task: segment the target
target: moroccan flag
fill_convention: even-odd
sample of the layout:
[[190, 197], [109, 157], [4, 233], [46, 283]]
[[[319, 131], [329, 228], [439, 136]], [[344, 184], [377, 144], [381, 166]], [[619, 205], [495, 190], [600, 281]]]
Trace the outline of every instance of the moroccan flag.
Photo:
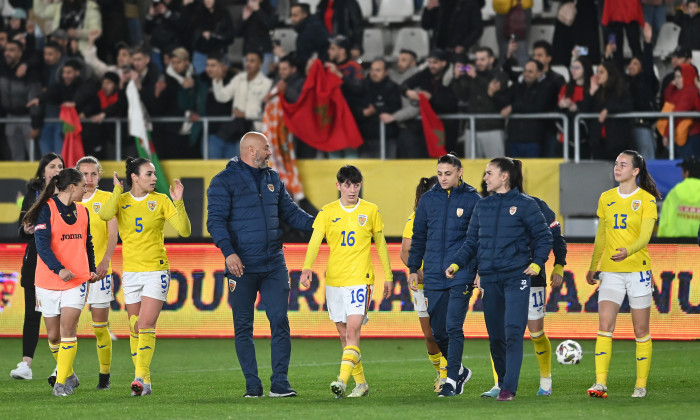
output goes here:
[[283, 120], [283, 114], [280, 97], [276, 96], [269, 101], [264, 110], [263, 121], [263, 133], [268, 139], [271, 145], [272, 153], [271, 165], [279, 174], [287, 190], [293, 198], [297, 202], [305, 197], [302, 183], [300, 181], [296, 161], [294, 146]]
[[340, 88], [342, 84], [342, 79], [326, 70], [320, 60], [316, 60], [312, 66], [303, 87], [302, 92], [297, 102], [290, 104], [280, 95], [285, 124], [289, 130], [307, 144], [321, 151], [330, 152], [359, 147], [363, 142], [360, 132]]
[[81, 133], [82, 127], [77, 111], [74, 107], [69, 107], [61, 105], [59, 117], [63, 124], [64, 141], [61, 153], [67, 167], [74, 167], [79, 159], [85, 156]]
[[139, 157], [151, 160], [155, 168], [157, 178], [156, 187], [156, 191], [163, 194], [169, 195], [169, 184], [158, 158], [155, 148], [151, 139], [151, 134], [149, 129], [150, 123], [147, 125], [146, 121], [148, 116], [141, 102], [138, 90], [134, 82], [130, 80], [126, 89], [126, 93], [128, 104], [128, 116], [129, 134], [134, 137]]
[[447, 153], [445, 146], [445, 132], [444, 125], [433, 110], [428, 99], [423, 94], [419, 94], [419, 105], [424, 134], [429, 156], [433, 158], [441, 157]]

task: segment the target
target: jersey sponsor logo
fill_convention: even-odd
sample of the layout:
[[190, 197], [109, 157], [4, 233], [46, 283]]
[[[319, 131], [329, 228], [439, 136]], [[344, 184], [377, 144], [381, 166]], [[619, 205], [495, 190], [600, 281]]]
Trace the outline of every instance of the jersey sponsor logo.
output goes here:
[[101, 202], [94, 202], [92, 207], [94, 212], [94, 213], [98, 213], [101, 208], [102, 204]]
[[556, 227], [560, 226], [559, 222], [556, 220], [554, 220], [549, 226], [550, 229], [556, 228]]
[[331, 220], [333, 222], [334, 223], [340, 220], [340, 218], [338, 218]]
[[46, 228], [46, 224], [39, 224], [35, 226], [35, 231], [38, 230], [45, 230]]
[[267, 186], [270, 192], [274, 192], [275, 189], [273, 184], [267, 184]]
[[617, 202], [612, 201], [614, 202], [611, 202], [608, 204], [605, 205], [609, 207], [610, 206], [611, 206]]
[[61, 241], [68, 240], [78, 239], [82, 239], [82, 234], [78, 233], [79, 234], [62, 234], [61, 239]]
[[457, 217], [461, 217], [462, 216], [464, 212], [463, 208], [457, 208], [456, 213]]
[[233, 293], [235, 289], [237, 284], [236, 280], [229, 278], [228, 281], [229, 289], [230, 293]]
[[633, 200], [632, 205], [631, 207], [633, 211], [637, 211], [641, 206], [641, 200]]
[[122, 209], [126, 209], [132, 206], [130, 205], [125, 205], [127, 206], [122, 206]]
[[359, 215], [358, 216], [358, 222], [360, 226], [364, 226], [366, 224], [367, 220], [367, 215], [361, 214]]
[[149, 210], [153, 212], [156, 208], [157, 206], [157, 202], [155, 201], [148, 201], [147, 204]]
[[511, 206], [509, 210], [510, 215], [512, 215], [516, 214], [517, 210], [517, 206]]

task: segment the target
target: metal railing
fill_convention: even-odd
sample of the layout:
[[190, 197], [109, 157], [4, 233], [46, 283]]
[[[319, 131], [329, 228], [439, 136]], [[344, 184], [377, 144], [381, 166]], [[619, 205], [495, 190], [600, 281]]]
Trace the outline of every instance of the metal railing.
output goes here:
[[[665, 119], [669, 119], [669, 134], [668, 138], [669, 146], [669, 160], [675, 159], [675, 133], [674, 124], [675, 118], [696, 118], [700, 119], [700, 112], [635, 112], [629, 113], [611, 114], [607, 115], [606, 119], [635, 119], [644, 118]], [[580, 123], [582, 119], [597, 119], [600, 113], [579, 113], [574, 118], [574, 163], [580, 163], [580, 146], [581, 142]]]

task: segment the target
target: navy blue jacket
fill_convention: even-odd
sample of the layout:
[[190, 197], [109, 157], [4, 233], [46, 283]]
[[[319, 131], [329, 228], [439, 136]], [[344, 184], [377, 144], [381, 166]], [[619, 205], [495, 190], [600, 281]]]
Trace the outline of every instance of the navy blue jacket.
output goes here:
[[215, 243], [225, 257], [235, 253], [239, 256], [247, 273], [260, 273], [275, 270], [286, 266], [282, 246], [280, 220], [297, 229], [311, 232], [314, 219], [298, 207], [289, 195], [277, 172], [271, 168], [261, 169], [261, 182], [257, 185], [252, 171], [257, 169], [252, 168], [235, 156], [227, 165], [226, 169], [222, 171], [213, 178], [207, 191], [208, 205], [207, 228]]
[[434, 290], [443, 290], [456, 285], [473, 284], [476, 275], [475, 264], [470, 264], [465, 271], [460, 270], [454, 279], [447, 279], [444, 273], [450, 262], [449, 258], [455, 254], [464, 241], [471, 216], [474, 208], [480, 197], [474, 188], [463, 182], [458, 187], [452, 188], [450, 194], [438, 184], [422, 196], [416, 209], [411, 247], [409, 251], [408, 267], [411, 273], [415, 273], [420, 267], [422, 261], [424, 275], [423, 280], [425, 289]]
[[552, 247], [552, 235], [536, 201], [528, 196], [521, 193], [515, 188], [504, 194], [494, 194], [479, 201], [475, 207], [470, 222], [465, 242], [449, 263], [455, 263], [461, 268], [470, 266], [476, 261], [481, 282], [492, 282], [519, 276], [533, 262], [542, 268], [547, 260]]
[[[538, 205], [552, 234], [553, 242], [553, 250], [555, 259], [554, 264], [565, 266], [566, 264], [567, 247], [565, 239], [562, 234], [560, 224], [556, 219], [556, 215], [546, 203], [538, 197], [529, 196], [534, 199]], [[536, 276], [531, 277], [531, 287], [546, 287], [546, 275], [544, 267], [541, 266], [541, 272]]]

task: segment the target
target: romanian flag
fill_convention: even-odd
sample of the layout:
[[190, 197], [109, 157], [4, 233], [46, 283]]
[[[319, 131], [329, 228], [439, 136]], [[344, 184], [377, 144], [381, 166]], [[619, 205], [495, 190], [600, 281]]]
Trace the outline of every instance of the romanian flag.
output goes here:
[[126, 89], [126, 93], [128, 104], [128, 114], [129, 134], [134, 137], [139, 157], [149, 159], [155, 167], [157, 179], [156, 186], [156, 191], [163, 194], [169, 195], [169, 184], [158, 158], [155, 148], [151, 139], [151, 134], [149, 129], [150, 123], [147, 124], [147, 114], [141, 102], [139, 93], [134, 82], [130, 80]]
[[428, 99], [423, 94], [419, 94], [419, 105], [423, 129], [429, 156], [433, 158], [437, 158], [447, 154], [445, 147], [445, 130], [442, 122], [432, 108]]
[[81, 133], [82, 127], [76, 108], [72, 106], [70, 107], [61, 105], [59, 117], [63, 124], [64, 141], [61, 153], [67, 167], [74, 167], [79, 159], [85, 156]]

